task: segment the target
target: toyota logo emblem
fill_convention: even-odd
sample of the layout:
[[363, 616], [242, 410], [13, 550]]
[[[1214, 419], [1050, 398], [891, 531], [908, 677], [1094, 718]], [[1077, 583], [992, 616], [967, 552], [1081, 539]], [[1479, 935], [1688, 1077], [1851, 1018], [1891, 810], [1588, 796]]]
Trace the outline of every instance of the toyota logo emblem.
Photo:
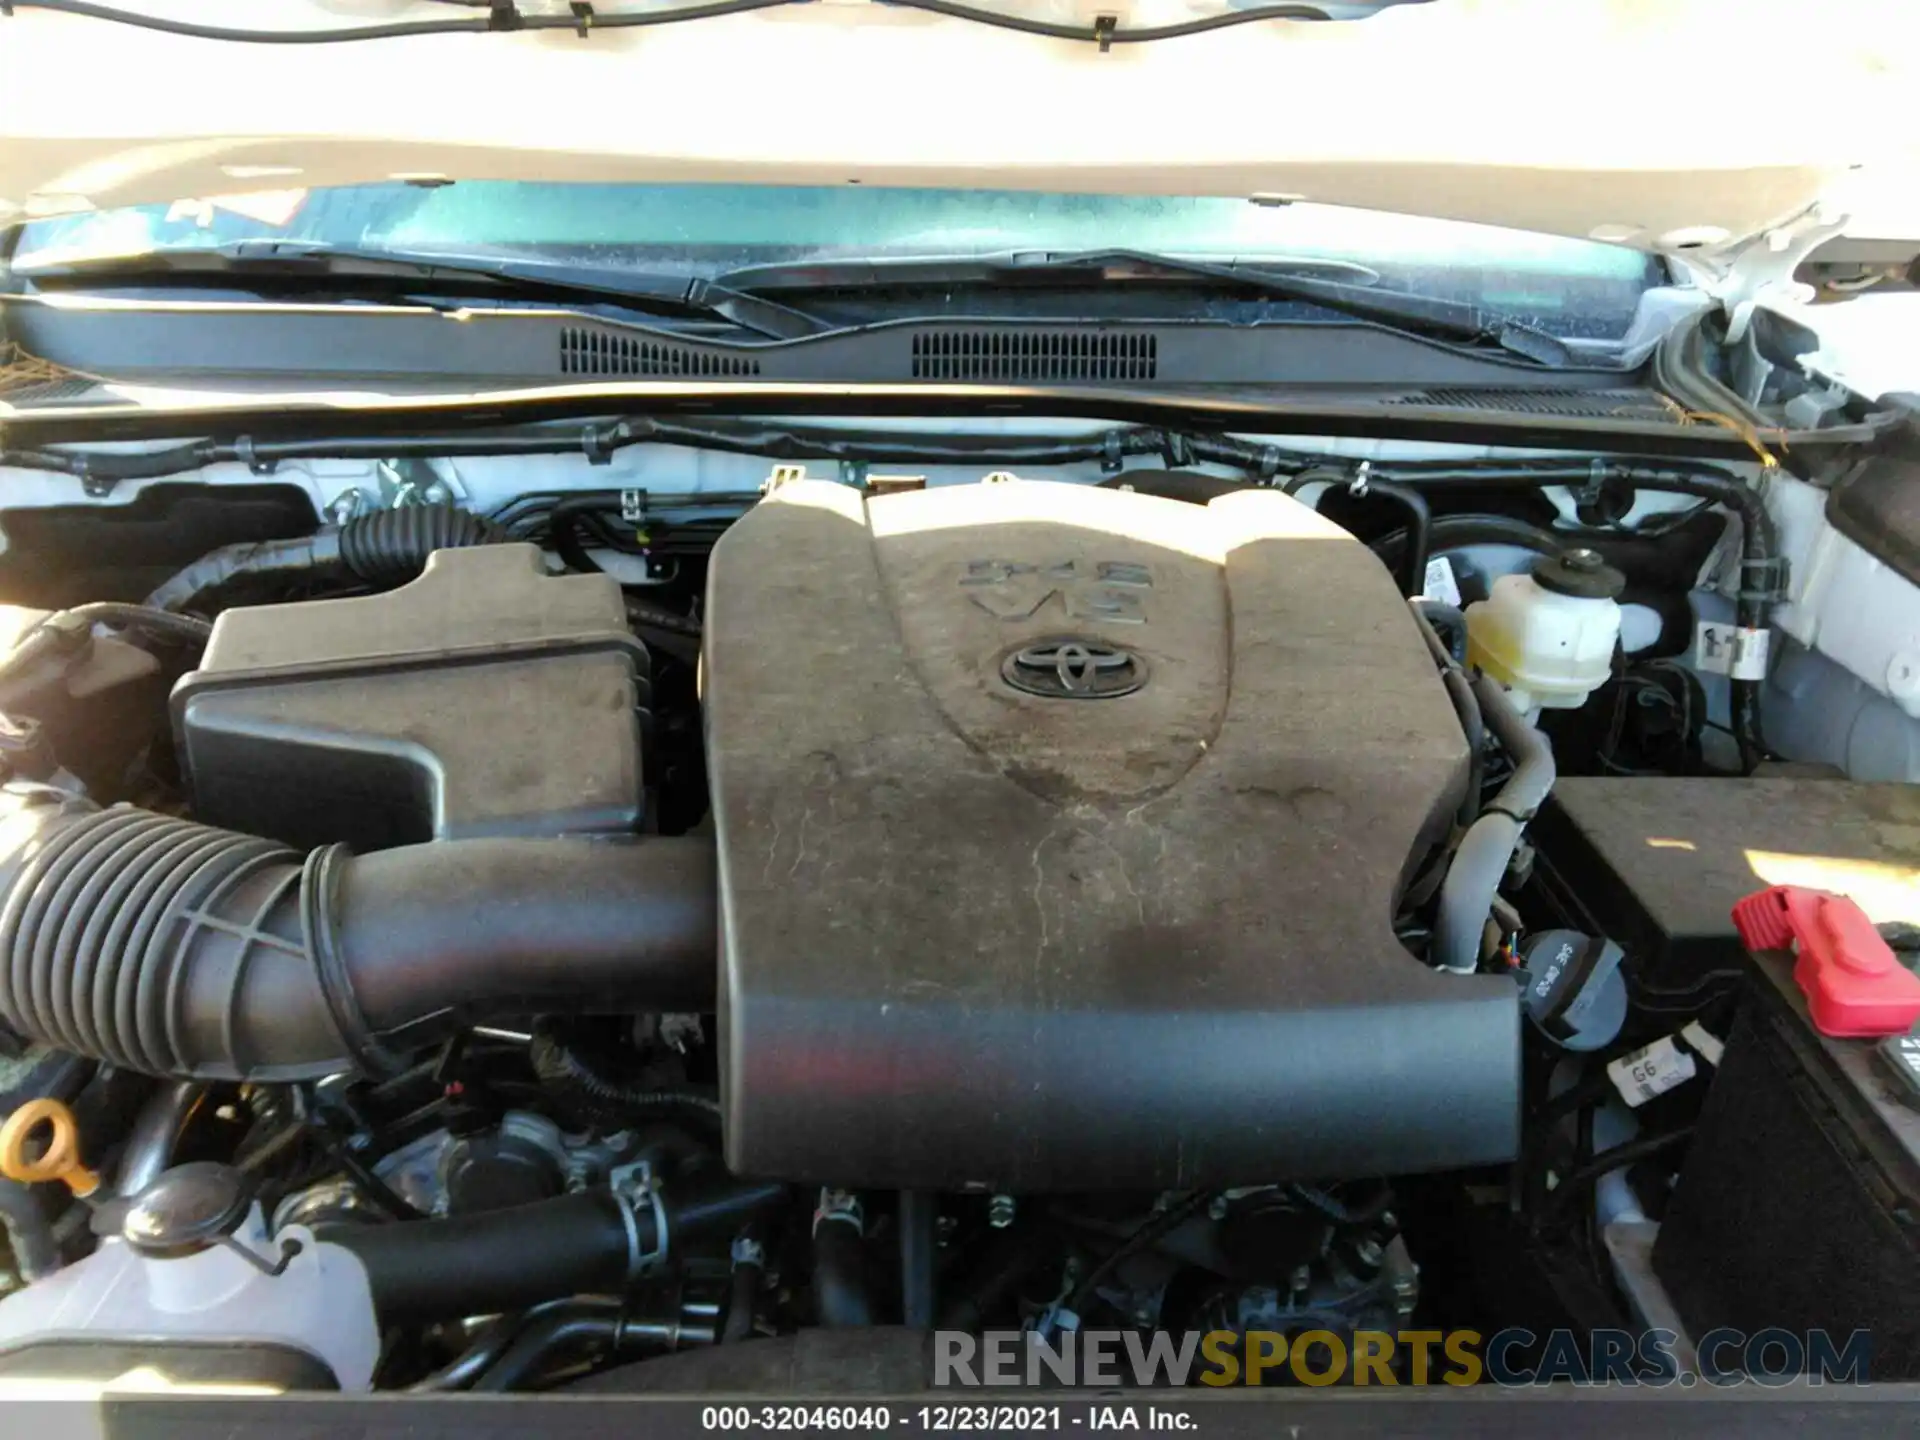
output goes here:
[[1005, 657], [1001, 669], [1003, 679], [1017, 691], [1045, 698], [1070, 699], [1104, 699], [1130, 694], [1146, 682], [1147, 668], [1143, 660], [1132, 652], [1097, 641], [1073, 637], [1059, 637], [1024, 646]]

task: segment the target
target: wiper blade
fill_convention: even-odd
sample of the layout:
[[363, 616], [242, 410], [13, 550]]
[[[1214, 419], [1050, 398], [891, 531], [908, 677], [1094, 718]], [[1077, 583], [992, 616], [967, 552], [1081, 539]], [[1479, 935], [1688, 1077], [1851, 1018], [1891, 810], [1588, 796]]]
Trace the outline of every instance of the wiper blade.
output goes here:
[[598, 303], [716, 317], [760, 335], [781, 340], [806, 338], [836, 328], [824, 320], [758, 295], [743, 293], [702, 277], [515, 260], [447, 259], [297, 242], [254, 240], [217, 246], [168, 248], [131, 256], [104, 256], [14, 267], [11, 273], [44, 288], [49, 284], [169, 284], [220, 281], [316, 282], [349, 291], [357, 281], [378, 289], [432, 294], [437, 285], [513, 298]]
[[1458, 301], [1375, 288], [1379, 273], [1353, 262], [1308, 258], [1216, 263], [1129, 249], [1104, 249], [1079, 252], [1027, 252], [993, 256], [895, 260], [881, 259], [828, 260], [739, 268], [716, 276], [716, 283], [737, 291], [757, 293], [797, 293], [846, 289], [877, 290], [948, 284], [1006, 285], [1037, 284], [1099, 285], [1160, 280], [1200, 282], [1271, 298], [1302, 302], [1406, 332], [1458, 343], [1494, 345], [1550, 368], [1572, 364], [1572, 352], [1560, 339], [1521, 319]]

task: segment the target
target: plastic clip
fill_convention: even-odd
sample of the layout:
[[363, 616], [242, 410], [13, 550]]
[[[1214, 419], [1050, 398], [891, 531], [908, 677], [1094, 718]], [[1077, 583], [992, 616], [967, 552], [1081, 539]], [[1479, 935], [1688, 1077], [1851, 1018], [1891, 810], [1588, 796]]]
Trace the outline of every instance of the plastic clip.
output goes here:
[[1109, 429], [1102, 437], [1102, 455], [1100, 463], [1103, 473], [1116, 474], [1122, 471], [1124, 464], [1123, 438], [1121, 432]]
[[234, 443], [235, 454], [247, 467], [250, 472], [256, 475], [271, 474], [276, 467], [276, 461], [261, 458], [257, 452], [254, 437], [249, 434], [242, 434]]
[[1793, 977], [1807, 999], [1811, 1020], [1823, 1034], [1838, 1037], [1873, 1037], [1904, 1033], [1920, 1018], [1920, 977], [1906, 970], [1860, 906], [1850, 898], [1804, 887], [1774, 886], [1742, 899], [1732, 910], [1735, 926], [1749, 951], [1797, 949]]
[[1361, 459], [1350, 477], [1347, 486], [1349, 494], [1355, 498], [1365, 498], [1369, 493], [1371, 477], [1371, 461]]
[[516, 31], [524, 28], [524, 18], [513, 0], [489, 0], [488, 31]]
[[1789, 562], [1786, 556], [1776, 556], [1763, 559], [1743, 558], [1741, 562], [1741, 585], [1737, 599], [1767, 603], [1784, 599], [1787, 593], [1789, 577]]
[[617, 435], [617, 428], [603, 429], [591, 422], [583, 426], [581, 433], [581, 447], [590, 464], [598, 466], [611, 464], [613, 451], [612, 441]]
[[1602, 502], [1605, 484], [1609, 473], [1609, 466], [1607, 460], [1596, 458], [1590, 461], [1588, 479], [1585, 485], [1573, 491], [1573, 497], [1576, 505], [1586, 507], [1598, 507]]
[[1186, 435], [1176, 432], [1168, 432], [1163, 438], [1163, 450], [1167, 463], [1174, 468], [1181, 468], [1193, 463], [1192, 447]]
[[570, 0], [570, 10], [576, 22], [575, 29], [578, 36], [583, 39], [590, 38], [590, 34], [596, 18], [593, 5], [582, 0]]
[[80, 480], [83, 493], [91, 498], [103, 498], [111, 493], [116, 483], [112, 478], [94, 473], [92, 457], [83, 453], [73, 457], [73, 474]]
[[1113, 14], [1102, 14], [1094, 16], [1092, 24], [1093, 37], [1097, 44], [1100, 53], [1104, 54], [1110, 51], [1114, 36], [1118, 28], [1118, 17]]

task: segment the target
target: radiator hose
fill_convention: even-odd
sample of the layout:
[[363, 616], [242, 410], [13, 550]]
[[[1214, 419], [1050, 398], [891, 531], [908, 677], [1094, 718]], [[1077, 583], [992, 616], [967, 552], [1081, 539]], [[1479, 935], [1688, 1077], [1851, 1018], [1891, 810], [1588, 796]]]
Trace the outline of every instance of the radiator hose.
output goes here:
[[528, 1013], [577, 1014], [712, 1010], [716, 991], [716, 883], [711, 839], [480, 839], [421, 844], [358, 857], [336, 845], [301, 856], [271, 841], [129, 807], [104, 810], [45, 787], [16, 784], [0, 788], [0, 1018], [23, 1036], [135, 1071], [186, 1078], [291, 1082], [351, 1069], [376, 1074], [399, 1068], [401, 1056], [487, 1018]]

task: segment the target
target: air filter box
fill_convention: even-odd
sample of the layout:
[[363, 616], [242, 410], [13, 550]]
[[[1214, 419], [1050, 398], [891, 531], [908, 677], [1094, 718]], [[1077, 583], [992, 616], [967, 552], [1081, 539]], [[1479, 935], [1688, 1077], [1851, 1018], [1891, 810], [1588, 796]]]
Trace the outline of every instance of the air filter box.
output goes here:
[[643, 819], [642, 731], [651, 700], [647, 651], [627, 628], [620, 588], [609, 576], [549, 576], [536, 546], [514, 544], [435, 552], [419, 580], [380, 595], [231, 609], [219, 616], [200, 668], [181, 679], [172, 696], [175, 732], [197, 819], [304, 847], [343, 841], [362, 851], [436, 839], [632, 831]]

